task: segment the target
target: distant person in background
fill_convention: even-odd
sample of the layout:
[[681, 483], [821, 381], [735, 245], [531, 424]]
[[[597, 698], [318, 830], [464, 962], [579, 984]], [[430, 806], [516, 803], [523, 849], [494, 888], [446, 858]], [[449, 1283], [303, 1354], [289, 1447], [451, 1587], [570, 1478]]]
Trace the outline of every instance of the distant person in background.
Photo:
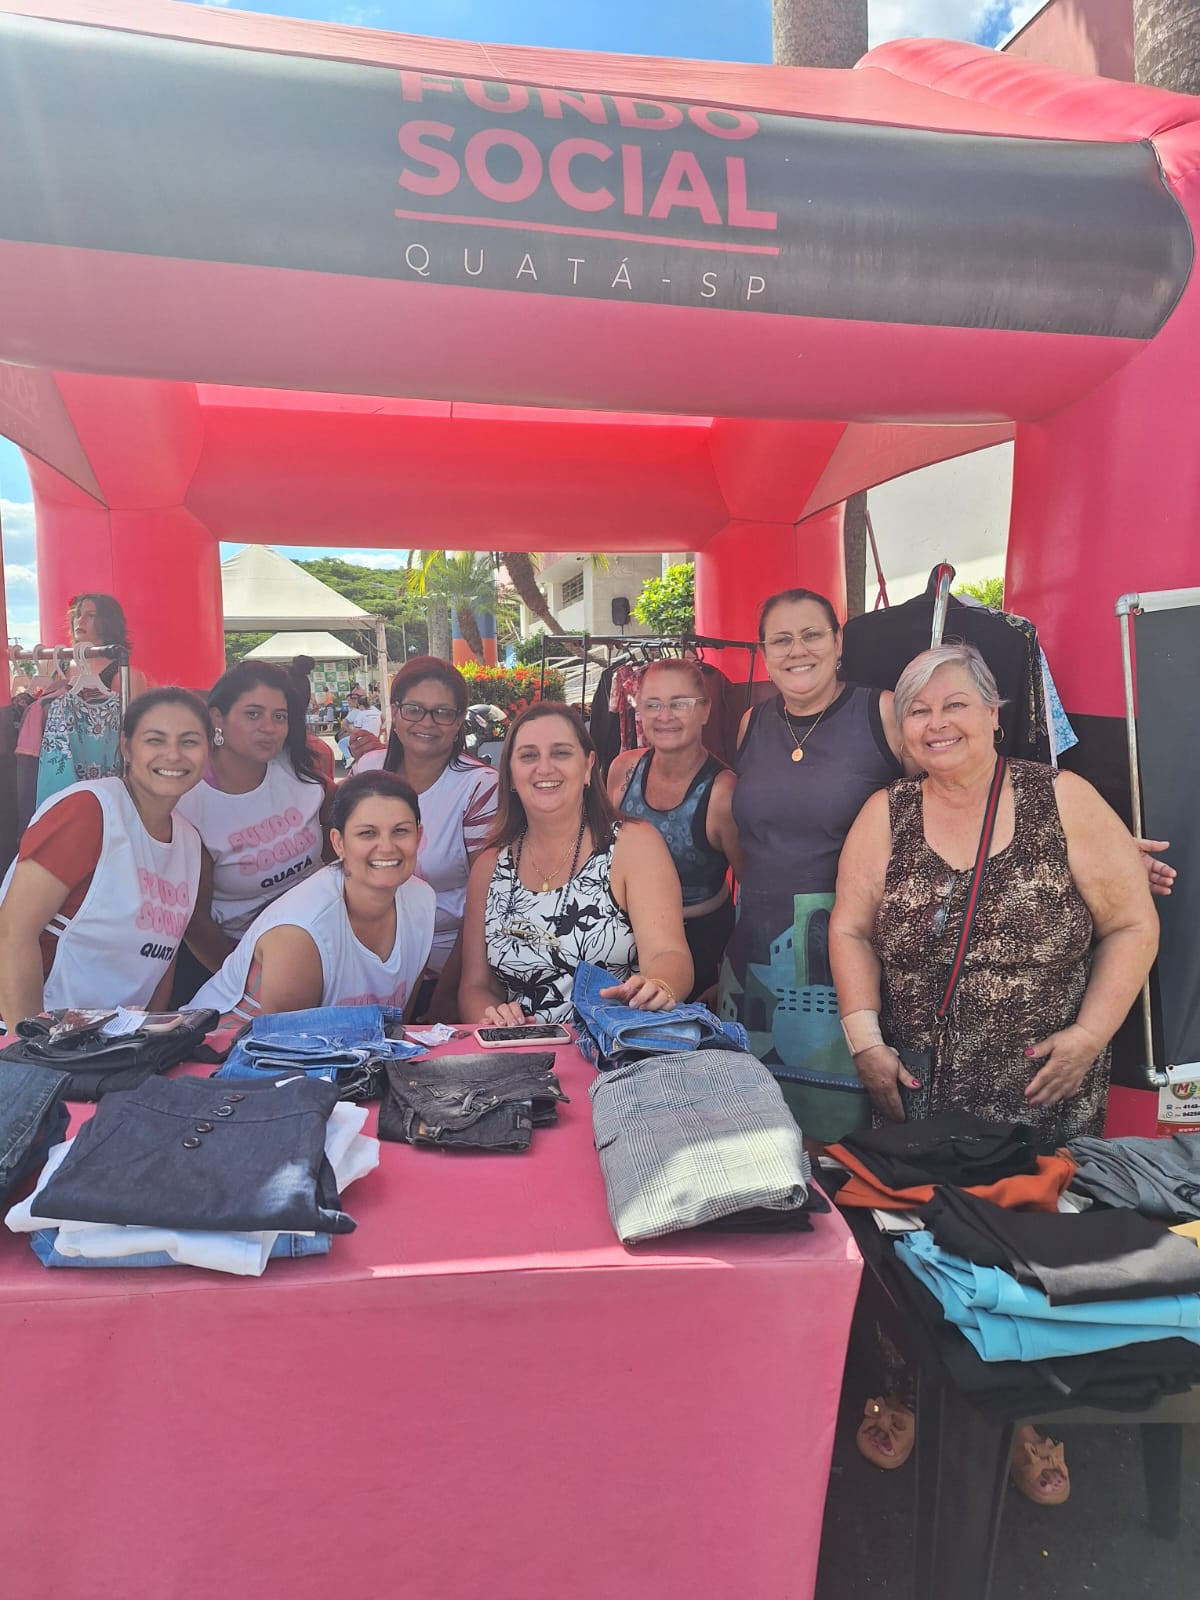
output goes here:
[[[67, 618], [68, 636], [72, 644], [91, 647], [106, 646], [131, 650], [125, 614], [120, 604], [113, 595], [101, 592], [83, 592], [73, 597], [69, 603]], [[95, 672], [107, 689], [116, 690], [119, 686], [120, 663], [114, 658], [107, 656], [89, 657], [83, 670]], [[144, 692], [147, 686], [145, 675], [139, 670], [130, 666], [130, 699], [135, 698]], [[76, 675], [81, 669], [73, 664], [67, 667], [68, 675]]]
[[317, 769], [327, 787], [331, 788], [335, 780], [335, 765], [333, 753], [328, 744], [317, 732], [309, 728], [310, 714], [315, 724], [317, 718], [313, 713], [319, 713], [311, 688], [311, 674], [315, 665], [314, 659], [301, 653], [293, 658], [289, 670], [305, 707], [306, 742], [314, 757]]
[[351, 750], [350, 735], [355, 729], [370, 734], [375, 741], [380, 741], [383, 723], [381, 708], [369, 704], [366, 692], [355, 686], [348, 693], [348, 709], [342, 721], [342, 734], [338, 742], [347, 766], [352, 764], [353, 758]]

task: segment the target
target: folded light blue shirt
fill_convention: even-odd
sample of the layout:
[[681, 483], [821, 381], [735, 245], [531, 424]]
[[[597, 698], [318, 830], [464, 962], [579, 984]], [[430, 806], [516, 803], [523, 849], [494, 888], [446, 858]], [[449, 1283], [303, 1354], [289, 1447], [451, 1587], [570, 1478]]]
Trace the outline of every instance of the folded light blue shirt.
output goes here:
[[1003, 1269], [979, 1266], [942, 1250], [924, 1230], [906, 1234], [895, 1246], [898, 1260], [934, 1295], [949, 1321], [958, 1327], [984, 1361], [1036, 1361], [1096, 1352], [1167, 1337], [1182, 1337], [1200, 1345], [1200, 1294], [1052, 1305], [1042, 1291], [1021, 1284]]

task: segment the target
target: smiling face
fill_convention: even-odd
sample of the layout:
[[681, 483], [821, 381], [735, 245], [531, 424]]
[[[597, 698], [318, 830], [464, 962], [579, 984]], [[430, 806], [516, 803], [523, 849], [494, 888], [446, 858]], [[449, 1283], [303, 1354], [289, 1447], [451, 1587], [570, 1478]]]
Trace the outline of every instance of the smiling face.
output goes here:
[[649, 667], [642, 677], [638, 692], [638, 708], [647, 742], [655, 750], [678, 751], [700, 746], [702, 730], [708, 720], [710, 709], [708, 699], [699, 696], [693, 671], [664, 664]]
[[141, 717], [132, 735], [121, 739], [121, 748], [126, 767], [125, 778], [131, 790], [156, 800], [176, 800], [196, 785], [203, 775], [209, 756], [208, 733], [192, 710], [180, 704], [164, 703], [152, 707]]
[[569, 721], [564, 717], [552, 714], [530, 719], [518, 730], [511, 760], [511, 783], [531, 824], [539, 818], [550, 820], [566, 812], [578, 818], [585, 784], [590, 778], [596, 758], [584, 752]]
[[252, 687], [235, 700], [227, 713], [214, 712], [214, 725], [221, 728], [224, 736], [224, 746], [230, 753], [251, 761], [267, 763], [276, 758], [283, 749], [289, 732], [289, 715], [286, 697], [279, 688], [263, 683]]
[[969, 673], [962, 666], [947, 664], [935, 670], [924, 689], [912, 700], [901, 729], [905, 748], [925, 771], [932, 773], [952, 773], [972, 764], [989, 762], [995, 747], [994, 736], [999, 723], [998, 708], [987, 706]]
[[[435, 679], [425, 679], [404, 688], [400, 703], [392, 705], [392, 726], [406, 753], [411, 753], [421, 760], [449, 762], [464, 719], [456, 706], [454, 696], [446, 685]], [[417, 715], [420, 707], [419, 721], [409, 719]]]
[[331, 829], [330, 836], [334, 849], [344, 866], [347, 877], [365, 885], [393, 891], [410, 878], [414, 870], [422, 830], [407, 802], [388, 796], [368, 794], [356, 805], [346, 821], [344, 830]]
[[825, 609], [814, 600], [782, 601], [773, 606], [763, 619], [764, 658], [768, 674], [788, 704], [818, 708], [829, 703], [836, 693], [840, 635], [831, 626]]

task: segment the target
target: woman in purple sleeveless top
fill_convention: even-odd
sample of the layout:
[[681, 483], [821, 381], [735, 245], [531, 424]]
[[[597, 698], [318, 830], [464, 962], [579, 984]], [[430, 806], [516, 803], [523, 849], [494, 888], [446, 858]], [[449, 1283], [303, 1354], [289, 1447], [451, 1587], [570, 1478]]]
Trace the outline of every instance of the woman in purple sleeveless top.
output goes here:
[[831, 601], [806, 589], [792, 589], [768, 598], [760, 611], [759, 628], [767, 671], [779, 693], [748, 711], [740, 730], [733, 809], [743, 856], [736, 926], [721, 969], [719, 1010], [747, 1027], [753, 1052], [774, 1072], [805, 1135], [830, 1143], [869, 1121], [869, 1103], [844, 1044], [827, 955], [828, 926], [842, 844], [867, 796], [902, 774], [891, 693], [842, 682], [839, 677], [841, 631]]

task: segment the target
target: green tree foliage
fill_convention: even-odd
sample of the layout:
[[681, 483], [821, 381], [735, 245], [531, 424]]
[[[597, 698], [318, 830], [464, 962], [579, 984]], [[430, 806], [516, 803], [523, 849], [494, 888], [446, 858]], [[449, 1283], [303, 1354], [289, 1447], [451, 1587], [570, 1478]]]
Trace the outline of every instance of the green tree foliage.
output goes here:
[[497, 596], [495, 563], [490, 555], [467, 551], [450, 554], [443, 551], [412, 552], [406, 577], [408, 592], [428, 605], [444, 605], [453, 612], [461, 636], [478, 659], [482, 656], [482, 643], [477, 613], [487, 611], [496, 616], [498, 624], [511, 620], [515, 607], [510, 598]]
[[228, 632], [224, 635], [226, 668], [230, 668], [242, 659], [250, 651], [266, 641], [271, 635], [265, 632]]
[[1004, 595], [1004, 580], [1002, 576], [994, 576], [980, 580], [958, 584], [953, 593], [969, 595], [987, 605], [996, 609], [1003, 609]]
[[667, 635], [688, 633], [694, 631], [694, 564], [689, 562], [671, 565], [660, 578], [646, 580], [632, 612], [637, 621], [657, 633]]
[[[370, 614], [385, 618], [389, 658], [396, 663], [405, 659], [405, 645], [411, 653], [428, 653], [428, 641], [424, 604], [408, 592], [406, 571], [400, 566], [380, 569], [358, 565], [337, 558], [325, 557], [296, 563], [332, 589]], [[361, 632], [338, 629], [334, 635], [357, 650], [366, 647], [368, 655], [374, 656], [373, 633], [369, 645]]]

